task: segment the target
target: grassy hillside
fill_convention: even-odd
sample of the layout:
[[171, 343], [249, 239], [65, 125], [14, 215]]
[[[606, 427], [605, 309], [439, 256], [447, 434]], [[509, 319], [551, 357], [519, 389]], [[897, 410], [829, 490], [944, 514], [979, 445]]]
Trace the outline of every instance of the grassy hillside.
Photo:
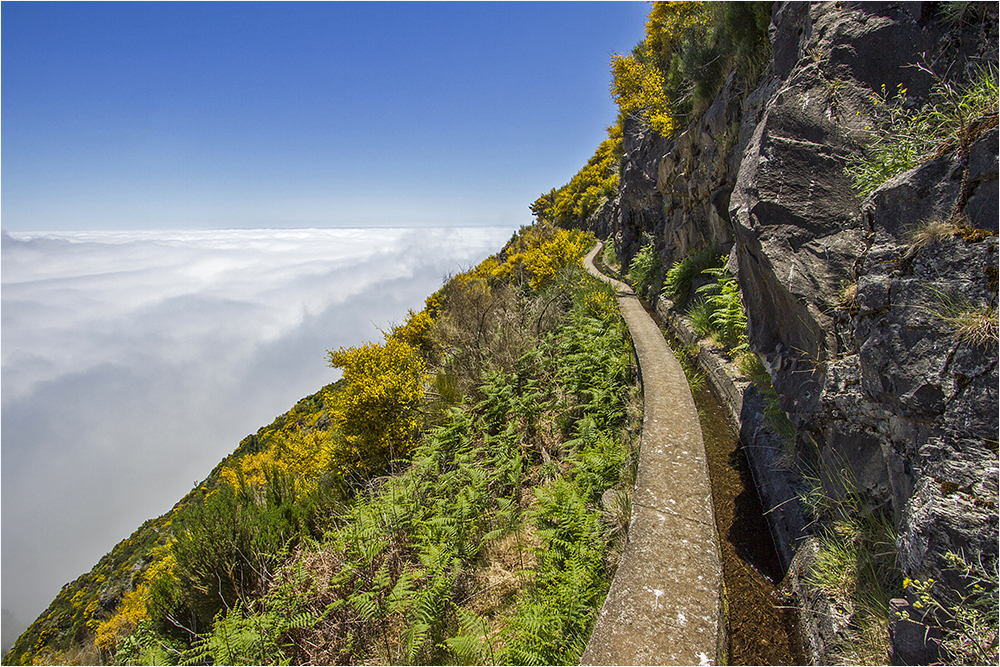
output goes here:
[[450, 280], [380, 342], [330, 352], [330, 363], [344, 369], [343, 380], [299, 401], [294, 408], [248, 438], [168, 514], [149, 521], [62, 592], [16, 643], [4, 662], [214, 664], [327, 663], [564, 663], [578, 660], [617, 563], [624, 540], [640, 416], [629, 338], [609, 289], [583, 272], [578, 260], [594, 240], [590, 234], [538, 225], [522, 229], [500, 253]]

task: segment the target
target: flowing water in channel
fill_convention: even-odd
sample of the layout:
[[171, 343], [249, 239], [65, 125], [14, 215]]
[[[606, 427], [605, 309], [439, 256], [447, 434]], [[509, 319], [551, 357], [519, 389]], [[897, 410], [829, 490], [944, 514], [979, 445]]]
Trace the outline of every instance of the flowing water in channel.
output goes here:
[[706, 448], [719, 535], [725, 591], [728, 646], [727, 663], [735, 665], [766, 665], [805, 664], [795, 624], [795, 617], [779, 587], [784, 574], [774, 549], [766, 519], [737, 433], [727, 423], [720, 403], [706, 381], [694, 394], [699, 413]]

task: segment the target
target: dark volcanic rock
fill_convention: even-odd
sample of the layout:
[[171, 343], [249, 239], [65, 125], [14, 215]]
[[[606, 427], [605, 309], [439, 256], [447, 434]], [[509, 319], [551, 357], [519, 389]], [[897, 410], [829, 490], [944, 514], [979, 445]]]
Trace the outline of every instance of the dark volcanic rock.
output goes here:
[[[646, 233], [653, 237], [664, 267], [707, 242], [733, 247], [752, 346], [768, 367], [782, 407], [799, 432], [794, 462], [800, 470], [819, 477], [831, 498], [854, 494], [893, 512], [899, 529], [898, 564], [907, 576], [950, 582], [945, 553], [997, 556], [998, 367], [996, 335], [998, 228], [998, 129], [988, 127], [967, 150], [952, 150], [892, 179], [863, 201], [854, 191], [844, 166], [863, 151], [870, 135], [871, 96], [882, 89], [907, 88], [906, 106], [914, 110], [930, 100], [935, 76], [913, 65], [920, 61], [952, 82], [963, 83], [976, 61], [997, 62], [997, 15], [993, 6], [977, 25], [942, 20], [938, 3], [774, 3], [771, 33], [775, 72], [748, 96], [731, 77], [710, 110], [669, 143], [635, 129], [627, 145], [621, 193], [605, 226], [627, 266]], [[952, 316], [962, 310], [993, 314], [993, 337], [979, 342], [959, 333]], [[931, 226], [957, 220], [984, 231], [928, 234]], [[929, 655], [920, 646], [897, 646], [899, 656]]]
[[[752, 92], [731, 75], [711, 108], [669, 142], [634, 121], [626, 125], [619, 196], [590, 221], [600, 236], [613, 239], [625, 268], [648, 236], [652, 238], [664, 271], [676, 260], [709, 243], [731, 250], [748, 318], [748, 340], [768, 368], [782, 408], [799, 432], [791, 458], [751, 443], [761, 425], [748, 418], [742, 435], [765, 500], [793, 497], [794, 474], [818, 477], [829, 497], [857, 496], [894, 514], [898, 531], [898, 564], [906, 576], [959, 584], [948, 571], [945, 553], [952, 550], [973, 558], [997, 556], [998, 359], [996, 336], [998, 227], [998, 133], [994, 120], [969, 147], [953, 148], [886, 182], [865, 200], [856, 194], [844, 166], [863, 152], [872, 134], [872, 94], [906, 88], [905, 107], [914, 111], [933, 99], [934, 72], [954, 84], [966, 83], [978, 63], [997, 63], [997, 9], [983, 4], [977, 22], [944, 20], [941, 3], [921, 2], [774, 3], [770, 32], [775, 70]], [[806, 544], [802, 516], [792, 516], [794, 504], [781, 502], [768, 515], [780, 545]], [[934, 659], [909, 626], [893, 626], [896, 659]], [[980, 341], [959, 332], [954, 316], [964, 310], [992, 319], [992, 336]], [[817, 636], [808, 639], [815, 660], [826, 660], [844, 625], [817, 622]], [[815, 618], [836, 612], [820, 595], [805, 593]], [[810, 568], [806, 552], [791, 567]], [[951, 233], [945, 223], [965, 224]]]

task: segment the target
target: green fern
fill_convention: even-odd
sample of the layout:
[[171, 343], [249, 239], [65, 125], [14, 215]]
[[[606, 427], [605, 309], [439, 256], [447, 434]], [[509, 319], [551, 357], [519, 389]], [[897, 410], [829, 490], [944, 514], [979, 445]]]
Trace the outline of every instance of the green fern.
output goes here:
[[723, 266], [726, 257], [717, 246], [711, 245], [689, 254], [674, 263], [665, 275], [661, 294], [675, 302], [677, 307], [682, 308], [686, 305], [689, 299], [693, 282], [708, 269]]

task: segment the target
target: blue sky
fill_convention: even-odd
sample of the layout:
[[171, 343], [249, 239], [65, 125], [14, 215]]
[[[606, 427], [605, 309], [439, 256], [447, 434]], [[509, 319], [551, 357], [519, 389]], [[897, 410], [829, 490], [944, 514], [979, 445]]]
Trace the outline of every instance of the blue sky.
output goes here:
[[380, 225], [514, 225], [530, 223], [529, 204], [541, 193], [566, 183], [591, 155], [617, 114], [608, 92], [610, 54], [629, 51], [642, 37], [648, 3], [3, 3], [2, 15], [2, 227], [7, 230], [163, 229]]

